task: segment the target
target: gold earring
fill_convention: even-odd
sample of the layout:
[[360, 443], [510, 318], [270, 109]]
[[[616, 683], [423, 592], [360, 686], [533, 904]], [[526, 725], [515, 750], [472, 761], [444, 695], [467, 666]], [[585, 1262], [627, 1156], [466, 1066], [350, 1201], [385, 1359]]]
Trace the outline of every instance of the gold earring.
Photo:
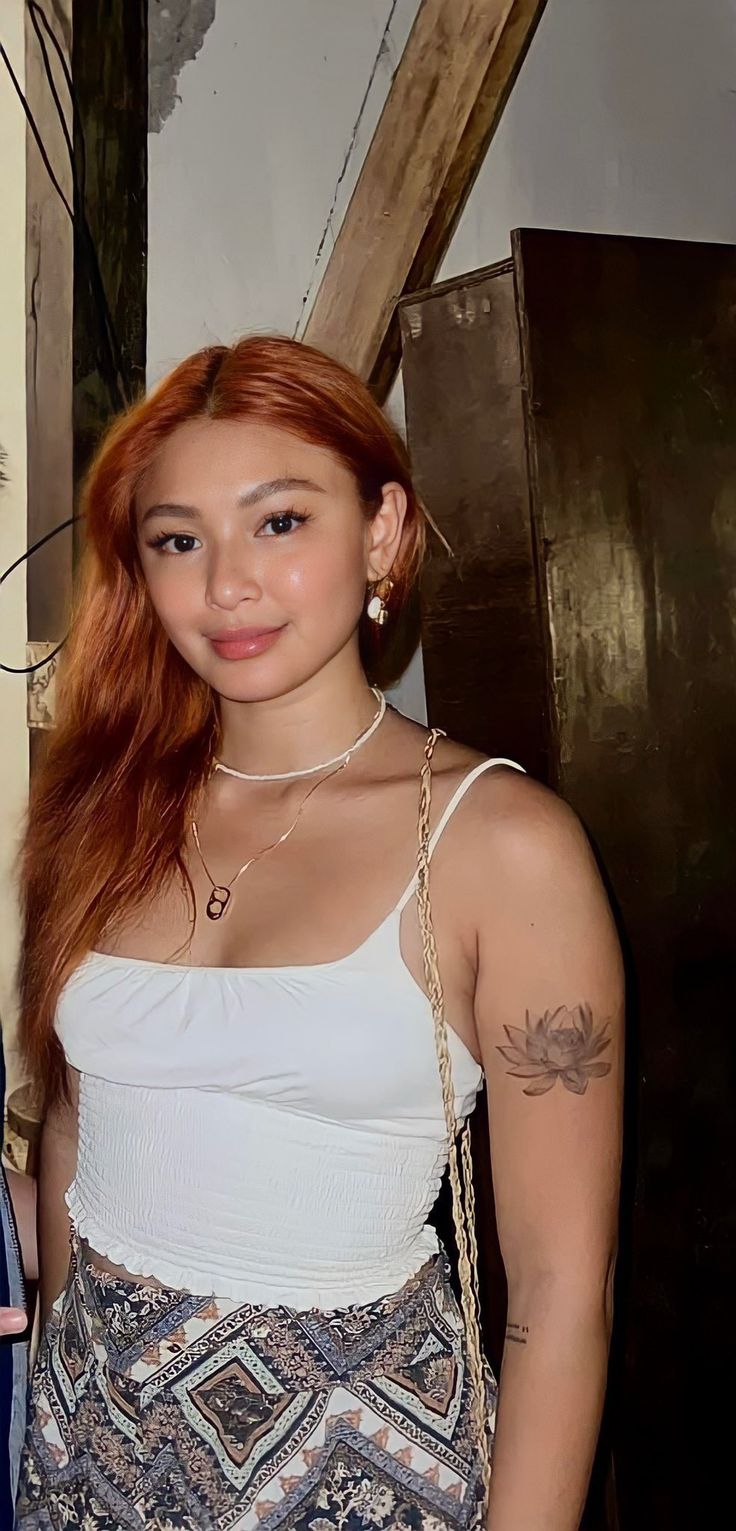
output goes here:
[[[367, 606], [367, 615], [380, 626], [384, 625], [388, 619], [387, 601], [390, 597], [390, 593], [395, 583], [387, 576], [373, 583], [372, 588], [373, 592]], [[381, 586], [385, 587], [385, 595], [379, 594], [377, 589]]]

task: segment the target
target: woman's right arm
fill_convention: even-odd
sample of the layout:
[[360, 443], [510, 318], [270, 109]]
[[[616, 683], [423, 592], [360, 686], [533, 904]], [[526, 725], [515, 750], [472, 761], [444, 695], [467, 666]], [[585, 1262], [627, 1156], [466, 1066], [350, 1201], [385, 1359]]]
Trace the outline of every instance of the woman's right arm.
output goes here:
[[77, 1156], [78, 1073], [70, 1069], [71, 1104], [59, 1103], [51, 1108], [44, 1122], [41, 1137], [39, 1163], [38, 1206], [39, 1288], [42, 1325], [46, 1321], [52, 1305], [66, 1285], [70, 1254], [70, 1219], [64, 1196], [75, 1175]]

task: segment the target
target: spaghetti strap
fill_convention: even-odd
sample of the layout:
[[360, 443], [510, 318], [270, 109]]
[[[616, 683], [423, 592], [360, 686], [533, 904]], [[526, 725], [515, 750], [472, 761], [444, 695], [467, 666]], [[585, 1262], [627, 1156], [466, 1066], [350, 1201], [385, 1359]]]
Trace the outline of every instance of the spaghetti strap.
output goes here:
[[[524, 768], [516, 762], [505, 757], [493, 757], [482, 761], [468, 772], [458, 785], [443, 812], [429, 842], [428, 855], [430, 860], [437, 844], [446, 826], [466, 792], [477, 777], [490, 768], [497, 765], [508, 765], [526, 775]], [[394, 912], [400, 913], [413, 895], [417, 886], [418, 874], [416, 872], [396, 905]]]

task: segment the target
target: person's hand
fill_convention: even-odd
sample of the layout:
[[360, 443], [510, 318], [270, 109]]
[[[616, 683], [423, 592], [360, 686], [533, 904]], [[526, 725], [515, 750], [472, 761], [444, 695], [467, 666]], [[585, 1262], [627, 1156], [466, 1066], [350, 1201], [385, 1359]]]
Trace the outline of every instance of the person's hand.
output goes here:
[[10, 1307], [0, 1307], [0, 1336], [21, 1334], [26, 1328], [28, 1320], [25, 1312], [21, 1309]]

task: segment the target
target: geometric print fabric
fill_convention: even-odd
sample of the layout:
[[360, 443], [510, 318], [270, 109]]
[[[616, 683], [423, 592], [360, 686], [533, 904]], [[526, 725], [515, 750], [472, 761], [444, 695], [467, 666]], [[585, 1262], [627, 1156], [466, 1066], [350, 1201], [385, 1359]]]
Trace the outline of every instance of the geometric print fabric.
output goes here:
[[[142, 1525], [164, 1531], [460, 1531], [474, 1531], [481, 1523], [482, 1482], [462, 1321], [443, 1249], [398, 1291], [368, 1304], [330, 1311], [264, 1307], [146, 1286], [93, 1269], [73, 1235], [69, 1280], [46, 1324], [32, 1380], [17, 1510], [19, 1531], [53, 1531], [75, 1525], [82, 1531], [139, 1531]], [[492, 1432], [498, 1388], [486, 1367], [487, 1404]]]

